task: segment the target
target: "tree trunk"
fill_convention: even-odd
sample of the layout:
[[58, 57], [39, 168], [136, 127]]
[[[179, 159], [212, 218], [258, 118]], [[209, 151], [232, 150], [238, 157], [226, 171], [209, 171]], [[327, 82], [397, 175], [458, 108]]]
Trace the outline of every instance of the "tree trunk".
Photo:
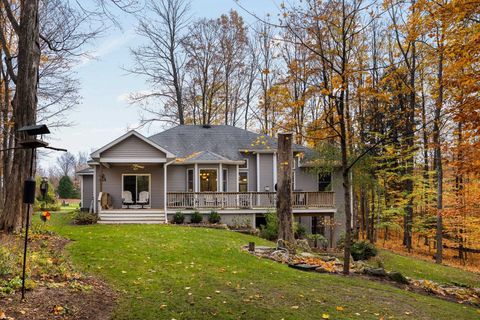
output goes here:
[[278, 148], [277, 169], [278, 167], [277, 176], [277, 202], [278, 228], [278, 238], [283, 240], [290, 245], [294, 245], [295, 243], [293, 228], [292, 199], [292, 165], [293, 161], [292, 144], [292, 133], [278, 134]]
[[442, 215], [443, 205], [443, 178], [442, 157], [440, 136], [441, 124], [441, 113], [443, 105], [443, 47], [441, 43], [439, 47], [438, 70], [438, 94], [434, 117], [434, 132], [433, 136], [434, 140], [434, 157], [437, 188], [437, 212], [436, 235], [436, 252], [435, 259], [437, 264], [441, 264], [443, 259], [443, 219]]
[[[13, 99], [13, 111], [14, 131], [17, 141], [25, 138], [25, 134], [16, 131], [23, 126], [35, 124], [36, 118], [38, 73], [40, 58], [39, 31], [38, 14], [39, 4], [38, 0], [30, 0], [22, 2], [18, 35], [18, 70], [15, 95]], [[4, 210], [0, 220], [0, 229], [8, 231], [18, 231], [21, 227], [24, 216], [23, 193], [23, 182], [28, 177], [29, 151], [25, 150], [16, 150], [13, 154], [11, 173], [6, 186]]]

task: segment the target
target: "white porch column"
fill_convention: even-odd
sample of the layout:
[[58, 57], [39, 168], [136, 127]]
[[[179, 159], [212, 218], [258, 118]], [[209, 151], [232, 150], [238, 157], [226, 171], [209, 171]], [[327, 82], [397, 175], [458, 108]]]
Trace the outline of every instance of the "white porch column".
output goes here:
[[194, 165], [194, 192], [199, 192], [199, 178], [198, 165], [196, 162]]
[[257, 192], [258, 192], [262, 191], [260, 189], [260, 155], [258, 152], [256, 155], [256, 188]]
[[236, 168], [236, 191], [238, 194], [239, 190], [239, 166], [237, 163]]
[[97, 182], [97, 177], [96, 170], [97, 172], [97, 167], [95, 164], [93, 172], [93, 211], [94, 213], [98, 213], [97, 208], [97, 190], [96, 186]]
[[272, 191], [275, 191], [275, 185], [277, 182], [277, 154], [275, 151], [273, 154], [273, 186]]
[[219, 163], [219, 178], [217, 182], [218, 182], [219, 186], [218, 190], [221, 192], [224, 192], [223, 187], [223, 164], [221, 163]]
[[168, 223], [167, 204], [167, 169], [168, 163], [165, 163], [164, 166], [164, 211], [165, 223]]

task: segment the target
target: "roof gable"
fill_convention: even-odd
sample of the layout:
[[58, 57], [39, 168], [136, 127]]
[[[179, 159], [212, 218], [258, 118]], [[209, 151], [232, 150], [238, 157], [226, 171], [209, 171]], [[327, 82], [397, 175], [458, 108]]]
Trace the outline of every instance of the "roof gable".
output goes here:
[[91, 156], [94, 159], [106, 156], [108, 157], [115, 156], [122, 154], [126, 155], [133, 154], [133, 156], [161, 157], [172, 158], [176, 157], [171, 152], [135, 131], [132, 130], [92, 153]]

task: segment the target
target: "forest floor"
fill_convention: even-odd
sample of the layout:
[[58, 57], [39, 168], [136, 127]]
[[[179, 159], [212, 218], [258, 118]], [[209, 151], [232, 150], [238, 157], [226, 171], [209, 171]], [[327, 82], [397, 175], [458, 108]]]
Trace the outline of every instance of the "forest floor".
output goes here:
[[[67, 239], [65, 251], [54, 256], [73, 264], [69, 272], [77, 269], [82, 273], [74, 276], [87, 289], [74, 291], [85, 296], [80, 297], [73, 294], [62, 301], [54, 302], [56, 291], [49, 289], [40, 291], [38, 286], [27, 292], [28, 301], [32, 302], [38, 300], [50, 305], [45, 309], [55, 316], [55, 305], [63, 312], [59, 317], [66, 319], [77, 319], [71, 314], [63, 310], [76, 310], [77, 306], [72, 304], [82, 300], [85, 305], [79, 307], [86, 313], [88, 308], [97, 313], [104, 308], [115, 319], [348, 319], [479, 319], [480, 313], [476, 308], [409, 291], [387, 284], [358, 277], [303, 272], [267, 259], [260, 259], [241, 250], [241, 246], [253, 240], [259, 245], [273, 245], [269, 242], [252, 236], [230, 231], [165, 225], [103, 225], [75, 226], [71, 224], [70, 213], [52, 213], [52, 220], [45, 226], [35, 217], [36, 228], [44, 228], [44, 234], [54, 231], [53, 237]], [[405, 262], [392, 253], [381, 251], [386, 264], [410, 276], [424, 276], [435, 280], [458, 281], [469, 284], [478, 284], [478, 275], [466, 272], [459, 276], [456, 269], [447, 271], [428, 262], [409, 258], [411, 263], [419, 263], [413, 268], [409, 268], [409, 261]], [[0, 299], [0, 312], [16, 319], [29, 319], [30, 302], [21, 306], [18, 302], [18, 294], [4, 294]], [[99, 319], [100, 315], [89, 318]]]

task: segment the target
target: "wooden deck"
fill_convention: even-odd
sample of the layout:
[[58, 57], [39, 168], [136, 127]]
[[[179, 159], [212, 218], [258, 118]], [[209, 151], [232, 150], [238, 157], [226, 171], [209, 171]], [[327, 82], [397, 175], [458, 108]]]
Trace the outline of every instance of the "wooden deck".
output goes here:
[[[167, 195], [167, 208], [170, 209], [268, 209], [276, 207], [276, 192], [169, 192]], [[293, 208], [312, 209], [316, 209], [335, 208], [335, 201], [334, 192], [293, 192]]]

